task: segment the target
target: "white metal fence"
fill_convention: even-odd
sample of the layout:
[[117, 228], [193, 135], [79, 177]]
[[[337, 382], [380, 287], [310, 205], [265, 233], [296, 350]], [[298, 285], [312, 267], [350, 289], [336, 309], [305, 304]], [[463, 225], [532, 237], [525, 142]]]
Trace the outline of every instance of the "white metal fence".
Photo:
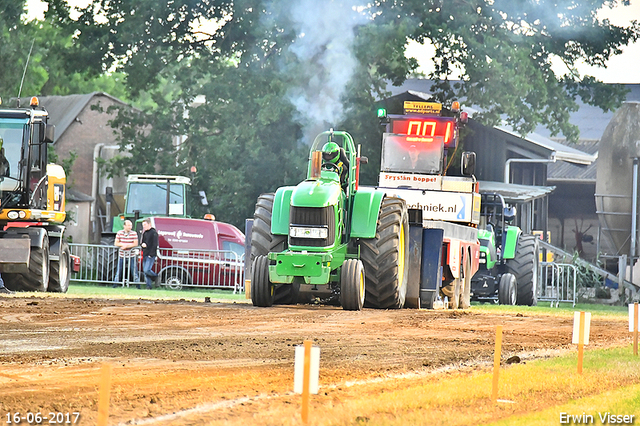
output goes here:
[[571, 303], [575, 306], [577, 298], [576, 286], [577, 282], [577, 272], [576, 268], [573, 264], [549, 262], [540, 262], [539, 266], [538, 293], [537, 295], [538, 301], [547, 301], [551, 303], [551, 307], [557, 307], [560, 302], [567, 302]]
[[[184, 287], [192, 287], [226, 289], [233, 289], [234, 293], [244, 291], [244, 255], [239, 255], [233, 251], [215, 250], [179, 250], [159, 248], [156, 260], [152, 269], [159, 277], [155, 285], [165, 286], [174, 289], [180, 289]], [[72, 275], [71, 280], [77, 282], [91, 282], [95, 283], [127, 286], [132, 285], [144, 286], [145, 278], [142, 269], [142, 259], [139, 254], [134, 258], [123, 258], [120, 276], [117, 276], [119, 259], [117, 246], [79, 244], [70, 244], [71, 254], [78, 256], [81, 260], [80, 270]]]

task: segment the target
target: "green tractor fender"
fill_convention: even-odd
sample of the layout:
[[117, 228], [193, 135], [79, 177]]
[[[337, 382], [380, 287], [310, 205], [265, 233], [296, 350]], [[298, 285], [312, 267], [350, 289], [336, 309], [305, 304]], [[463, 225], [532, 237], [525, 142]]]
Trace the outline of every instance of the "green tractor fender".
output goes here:
[[385, 193], [374, 188], [360, 187], [354, 195], [353, 206], [351, 213], [351, 227], [350, 238], [374, 238], [376, 235], [378, 216]]
[[290, 201], [295, 187], [291, 186], [281, 187], [276, 191], [273, 206], [271, 222], [271, 233], [274, 235], [288, 235], [289, 231], [290, 211]]
[[498, 259], [496, 249], [495, 235], [493, 231], [480, 229], [482, 230], [478, 230], [478, 238], [480, 241], [480, 252], [484, 253], [486, 262], [485, 266], [487, 270], [493, 269]]
[[503, 237], [504, 239], [502, 255], [502, 259], [514, 259], [516, 253], [518, 240], [521, 233], [522, 233], [521, 229], [515, 226], [507, 226], [506, 231]]

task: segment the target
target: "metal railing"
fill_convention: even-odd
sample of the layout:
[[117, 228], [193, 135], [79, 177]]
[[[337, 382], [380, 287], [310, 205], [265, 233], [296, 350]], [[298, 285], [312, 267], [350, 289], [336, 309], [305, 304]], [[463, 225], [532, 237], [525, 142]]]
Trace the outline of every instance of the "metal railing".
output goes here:
[[538, 301], [549, 301], [552, 307], [558, 307], [560, 302], [566, 302], [571, 303], [575, 306], [577, 298], [576, 286], [577, 282], [577, 269], [573, 264], [549, 262], [540, 262], [538, 270], [538, 286], [537, 297]]
[[[233, 289], [235, 293], [244, 291], [244, 255], [239, 255], [233, 251], [217, 250], [180, 250], [159, 248], [157, 257], [152, 270], [159, 275], [156, 284], [174, 289], [180, 289], [184, 287], [191, 287], [225, 289]], [[114, 246], [82, 244], [70, 244], [71, 254], [78, 256], [81, 260], [80, 270], [72, 275], [71, 281], [128, 286], [132, 285], [144, 285], [145, 277], [142, 271], [142, 259], [139, 254], [132, 258], [119, 258], [118, 253], [118, 248]], [[117, 276], [119, 262], [121, 273]]]

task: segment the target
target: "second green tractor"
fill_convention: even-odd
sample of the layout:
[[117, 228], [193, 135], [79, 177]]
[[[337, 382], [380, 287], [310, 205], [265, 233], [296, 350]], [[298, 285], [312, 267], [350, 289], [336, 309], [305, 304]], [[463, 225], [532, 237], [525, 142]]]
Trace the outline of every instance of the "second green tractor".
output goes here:
[[378, 308], [402, 308], [405, 302], [408, 273], [407, 263], [409, 246], [408, 231], [408, 213], [405, 201], [399, 198], [387, 197], [383, 191], [368, 187], [358, 187], [359, 165], [366, 163], [366, 157], [359, 157], [352, 137], [346, 132], [332, 130], [319, 134], [310, 148], [307, 178], [296, 186], [281, 187], [276, 192], [261, 195], [257, 201], [251, 233], [251, 298], [254, 305], [263, 306], [320, 301], [324, 303], [339, 304], [346, 310], [359, 310], [366, 306]]

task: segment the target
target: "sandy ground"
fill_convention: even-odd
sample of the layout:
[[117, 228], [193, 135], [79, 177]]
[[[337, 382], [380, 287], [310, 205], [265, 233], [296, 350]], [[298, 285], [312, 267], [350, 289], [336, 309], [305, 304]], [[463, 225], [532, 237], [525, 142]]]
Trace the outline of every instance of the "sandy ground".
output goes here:
[[[518, 354], [523, 360], [574, 350], [570, 342], [572, 318], [533, 315], [526, 312], [500, 315], [469, 311], [383, 311], [366, 309], [360, 312], [348, 312], [336, 307], [320, 306], [290, 306], [259, 309], [244, 303], [206, 303], [194, 301], [120, 300], [0, 296], [0, 421], [7, 423], [8, 415], [41, 412], [46, 420], [51, 413], [80, 413], [76, 424], [96, 425], [101, 365], [108, 361], [113, 367], [109, 424], [197, 425], [202, 424], [255, 424], [256, 411], [298, 403], [300, 396], [292, 395], [294, 347], [308, 338], [321, 347], [321, 394], [327, 404], [349, 398], [357, 386], [406, 374], [424, 374], [445, 368], [460, 369], [484, 366], [492, 362], [496, 324], [504, 325], [503, 359]], [[626, 326], [624, 318], [601, 318], [592, 324], [590, 348], [629, 344], [629, 335], [619, 332]]]

